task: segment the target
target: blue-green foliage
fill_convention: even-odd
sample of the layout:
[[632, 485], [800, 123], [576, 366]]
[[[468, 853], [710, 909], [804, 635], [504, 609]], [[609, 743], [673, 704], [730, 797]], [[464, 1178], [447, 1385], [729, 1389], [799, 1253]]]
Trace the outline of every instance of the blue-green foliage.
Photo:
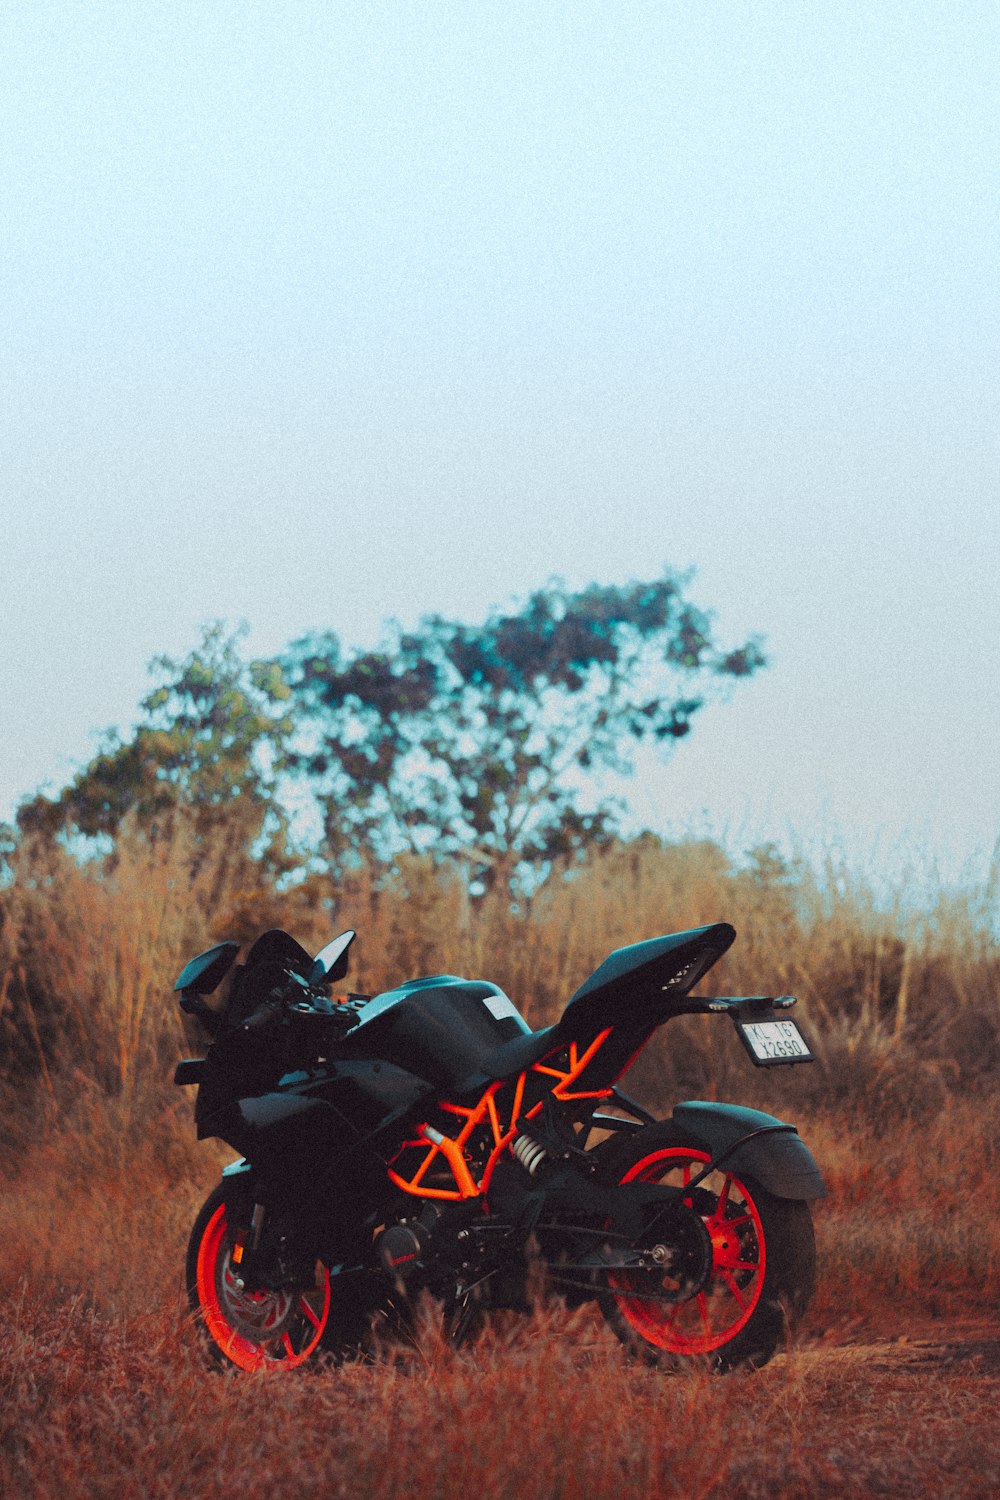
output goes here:
[[[180, 808], [190, 809], [201, 832], [222, 828], [278, 874], [296, 860], [342, 870], [365, 860], [386, 867], [404, 850], [462, 864], [473, 890], [534, 884], [548, 869], [615, 835], [622, 807], [601, 788], [601, 773], [630, 771], [630, 747], [646, 741], [666, 750], [689, 731], [696, 713], [725, 680], [750, 676], [765, 661], [757, 640], [724, 651], [714, 642], [710, 617], [685, 598], [686, 580], [669, 573], [648, 582], [590, 586], [574, 593], [554, 581], [517, 606], [474, 626], [430, 615], [412, 632], [390, 625], [378, 650], [345, 650], [332, 632], [309, 636], [269, 661], [244, 662], [235, 636], [213, 624], [186, 660], [159, 658], [151, 665], [157, 682], [130, 737], [108, 733], [98, 753], [58, 797], [35, 796], [17, 814], [21, 834], [113, 840], [124, 817], [154, 830]], [[288, 846], [287, 805], [313, 810], [301, 822], [298, 849]]]

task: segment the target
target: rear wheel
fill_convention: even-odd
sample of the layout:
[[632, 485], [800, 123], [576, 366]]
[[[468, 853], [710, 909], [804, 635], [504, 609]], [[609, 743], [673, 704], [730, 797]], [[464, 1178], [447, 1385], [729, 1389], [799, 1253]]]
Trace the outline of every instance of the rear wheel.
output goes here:
[[330, 1324], [331, 1292], [329, 1271], [317, 1260], [313, 1281], [294, 1288], [249, 1290], [242, 1285], [232, 1257], [222, 1186], [215, 1188], [200, 1211], [190, 1237], [187, 1256], [186, 1277], [189, 1301], [213, 1357], [245, 1370], [288, 1369], [302, 1364], [314, 1354]]
[[[601, 1309], [628, 1349], [652, 1363], [678, 1367], [702, 1359], [721, 1371], [745, 1364], [760, 1366], [772, 1357], [785, 1331], [804, 1313], [815, 1285], [815, 1242], [808, 1204], [775, 1197], [753, 1180], [719, 1168], [692, 1188], [692, 1196], [681, 1200], [689, 1211], [688, 1227], [679, 1243], [676, 1234], [659, 1243], [656, 1209], [649, 1211], [649, 1228], [641, 1244], [651, 1268], [617, 1271], [610, 1276]], [[653, 1126], [636, 1137], [614, 1163], [617, 1180], [683, 1188], [694, 1180], [712, 1158], [701, 1148], [685, 1141], [669, 1126]]]

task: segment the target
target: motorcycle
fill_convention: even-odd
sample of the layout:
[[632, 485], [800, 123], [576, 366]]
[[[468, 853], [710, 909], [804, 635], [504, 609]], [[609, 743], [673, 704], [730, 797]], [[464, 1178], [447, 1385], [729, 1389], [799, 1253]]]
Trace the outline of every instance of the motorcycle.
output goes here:
[[[826, 1193], [820, 1171], [794, 1126], [754, 1109], [716, 1102], [683, 1102], [661, 1121], [619, 1088], [619, 1080], [656, 1029], [677, 1015], [710, 1014], [729, 1018], [757, 1067], [794, 1065], [814, 1059], [802, 1029], [788, 1017], [794, 996], [698, 997], [693, 988], [736, 937], [731, 925], [717, 923], [616, 949], [573, 994], [557, 1022], [534, 1032], [497, 984], [443, 974], [413, 979], [377, 996], [330, 993], [346, 973], [354, 931], [344, 932], [314, 957], [281, 930], [262, 934], [234, 970], [238, 944], [223, 942], [190, 961], [176, 981], [180, 1004], [212, 1037], [205, 1056], [178, 1063], [174, 1081], [198, 1086], [195, 1115], [199, 1139], [218, 1137], [239, 1154], [196, 1216], [186, 1258], [189, 1305], [215, 1358], [245, 1370], [292, 1369], [317, 1356], [338, 1361], [367, 1348], [374, 1323], [403, 1325], [427, 1294], [441, 1305], [446, 1334], [459, 1342], [489, 1308], [528, 1311], [538, 1282], [571, 1305], [593, 1301], [629, 1352], [661, 1367], [764, 1365], [815, 1290], [815, 1244], [809, 1204]], [[206, 1002], [233, 968], [226, 1006]]]

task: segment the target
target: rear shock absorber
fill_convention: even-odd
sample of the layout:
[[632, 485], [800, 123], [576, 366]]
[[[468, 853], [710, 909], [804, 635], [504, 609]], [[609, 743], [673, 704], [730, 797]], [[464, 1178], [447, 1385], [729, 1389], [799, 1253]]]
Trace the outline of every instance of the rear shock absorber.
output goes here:
[[549, 1153], [545, 1146], [525, 1132], [520, 1132], [511, 1144], [511, 1151], [517, 1161], [531, 1176], [535, 1176], [540, 1168], [549, 1157]]

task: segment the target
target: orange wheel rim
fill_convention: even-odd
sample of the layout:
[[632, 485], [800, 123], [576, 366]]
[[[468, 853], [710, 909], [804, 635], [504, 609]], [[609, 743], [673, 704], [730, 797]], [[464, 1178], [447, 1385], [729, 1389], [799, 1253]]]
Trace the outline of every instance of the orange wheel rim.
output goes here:
[[[619, 1273], [609, 1279], [618, 1307], [626, 1321], [648, 1344], [679, 1355], [709, 1354], [730, 1342], [748, 1322], [761, 1299], [766, 1269], [766, 1246], [759, 1210], [747, 1186], [733, 1174], [720, 1170], [712, 1173], [699, 1187], [715, 1195], [715, 1205], [710, 1213], [700, 1215], [711, 1240], [712, 1258], [707, 1284], [691, 1297], [659, 1301], [627, 1295], [640, 1290], [636, 1273]], [[683, 1186], [711, 1160], [707, 1154], [689, 1147], [671, 1147], [650, 1154], [634, 1164], [621, 1180]], [[649, 1272], [638, 1273], [644, 1293], [650, 1285]]]
[[[316, 1287], [284, 1293], [246, 1293], [237, 1287], [229, 1257], [224, 1206], [220, 1206], [209, 1220], [199, 1246], [196, 1275], [198, 1298], [206, 1331], [228, 1360], [243, 1370], [288, 1369], [302, 1364], [316, 1350], [329, 1316], [331, 1296], [329, 1271], [320, 1266], [321, 1275]], [[242, 1309], [258, 1328], [253, 1338], [234, 1326], [236, 1309]]]

